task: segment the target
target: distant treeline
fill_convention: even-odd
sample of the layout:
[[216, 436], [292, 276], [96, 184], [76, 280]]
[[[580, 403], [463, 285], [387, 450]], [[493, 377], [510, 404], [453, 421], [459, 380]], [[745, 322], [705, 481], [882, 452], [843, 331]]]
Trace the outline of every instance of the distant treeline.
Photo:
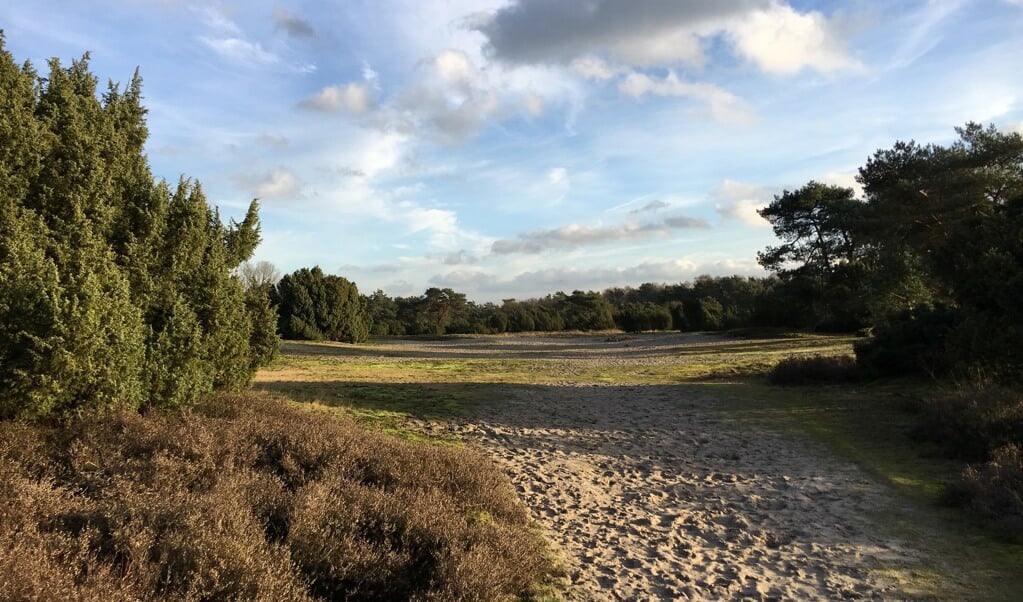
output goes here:
[[791, 292], [778, 277], [702, 276], [690, 283], [668, 284], [645, 283], [639, 287], [611, 288], [601, 292], [588, 291], [558, 292], [541, 298], [524, 300], [506, 299], [500, 304], [468, 301], [466, 295], [447, 288], [429, 288], [421, 296], [390, 297], [380, 290], [368, 295], [359, 295], [355, 284], [342, 277], [324, 274], [318, 266], [288, 274], [269, 290], [270, 297], [280, 310], [279, 329], [284, 338], [362, 342], [369, 336], [413, 335], [494, 334], [522, 332], [593, 331], [620, 329], [632, 332], [658, 330], [715, 330], [759, 326], [807, 327], [800, 312], [791, 312]]

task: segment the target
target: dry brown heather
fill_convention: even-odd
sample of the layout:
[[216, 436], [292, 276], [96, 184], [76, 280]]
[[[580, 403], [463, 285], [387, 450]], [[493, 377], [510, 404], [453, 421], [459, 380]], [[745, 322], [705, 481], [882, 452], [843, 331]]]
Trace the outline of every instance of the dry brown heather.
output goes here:
[[463, 449], [410, 443], [372, 432], [321, 410], [297, 407], [260, 395], [215, 397], [186, 412], [121, 415], [81, 419], [62, 425], [0, 423], [0, 600], [232, 600], [380, 599], [395, 600], [498, 600], [529, 595], [550, 568], [546, 551], [506, 478], [475, 453]]

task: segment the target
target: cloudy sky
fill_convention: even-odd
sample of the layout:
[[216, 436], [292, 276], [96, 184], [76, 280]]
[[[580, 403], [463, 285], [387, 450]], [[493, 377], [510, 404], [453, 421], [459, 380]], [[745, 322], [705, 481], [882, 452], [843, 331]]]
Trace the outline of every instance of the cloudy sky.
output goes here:
[[367, 293], [382, 287], [390, 295], [420, 294], [430, 286], [451, 287], [481, 301], [653, 282], [680, 282], [702, 274], [761, 274], [754, 253], [775, 240], [755, 211], [783, 189], [795, 189], [811, 179], [852, 186], [855, 171], [873, 151], [901, 140], [946, 143], [955, 138], [954, 127], [972, 120], [1023, 131], [1023, 0], [383, 0], [190, 2], [186, 0], [4, 0], [0, 5], [0, 24], [14, 58], [41, 65], [52, 56], [68, 61], [89, 50], [97, 76], [124, 82], [140, 67], [151, 135], [147, 148], [154, 173], [174, 182], [183, 174], [198, 179], [224, 216], [239, 216], [253, 197], [261, 199], [264, 240], [256, 255], [286, 272], [315, 265], [353, 280]]

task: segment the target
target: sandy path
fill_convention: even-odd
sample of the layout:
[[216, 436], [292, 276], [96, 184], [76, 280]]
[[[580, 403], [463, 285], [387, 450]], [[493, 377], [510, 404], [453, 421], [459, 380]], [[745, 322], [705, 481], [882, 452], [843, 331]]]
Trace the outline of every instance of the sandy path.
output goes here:
[[782, 435], [715, 410], [716, 401], [692, 387], [644, 386], [536, 386], [504, 388], [507, 400], [482, 407], [474, 420], [434, 426], [483, 445], [508, 472], [525, 503], [562, 553], [572, 583], [570, 600], [778, 599], [877, 599], [892, 595], [891, 584], [872, 570], [880, 564], [912, 564], [911, 554], [898, 542], [878, 537], [864, 516], [892, 502], [891, 495], [852, 465], [837, 459], [814, 443]]

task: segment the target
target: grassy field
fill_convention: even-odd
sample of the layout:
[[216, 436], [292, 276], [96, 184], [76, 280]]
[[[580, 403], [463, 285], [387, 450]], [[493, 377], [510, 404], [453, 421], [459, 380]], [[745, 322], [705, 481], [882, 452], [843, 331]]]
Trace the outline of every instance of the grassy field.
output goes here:
[[408, 418], [469, 419], [481, 404], [499, 403], [504, 388], [535, 385], [667, 385], [709, 392], [721, 400], [719, 410], [823, 441], [838, 454], [854, 461], [910, 502], [910, 514], [879, 508], [875, 517], [879, 529], [890, 530], [927, 551], [928, 568], [893, 574], [907, 597], [922, 599], [1015, 599], [1023, 589], [1023, 548], [1002, 543], [959, 512], [938, 507], [935, 501], [944, 484], [955, 477], [964, 466], [931, 456], [905, 436], [914, 418], [905, 408], [934, 386], [918, 382], [881, 382], [840, 386], [780, 387], [768, 385], [763, 374], [784, 357], [852, 354], [853, 337], [796, 335], [762, 339], [691, 335], [684, 338], [602, 335], [551, 338], [542, 345], [514, 337], [470, 337], [437, 341], [383, 340], [360, 346], [317, 343], [286, 343], [279, 361], [258, 375], [254, 388], [328, 406], [380, 429], [412, 439], [423, 438], [417, 431], [406, 428]]

